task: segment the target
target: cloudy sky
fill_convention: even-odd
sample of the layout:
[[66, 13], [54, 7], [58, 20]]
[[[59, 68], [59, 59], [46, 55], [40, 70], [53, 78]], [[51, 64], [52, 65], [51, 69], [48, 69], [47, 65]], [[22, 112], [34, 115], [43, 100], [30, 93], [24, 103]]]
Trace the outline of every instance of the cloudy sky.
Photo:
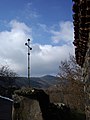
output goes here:
[[61, 60], [69, 59], [68, 58], [70, 53], [74, 55], [74, 47], [72, 43], [73, 42], [73, 38], [72, 7], [72, 0], [0, 0], [0, 66], [5, 65], [7, 65], [18, 74], [21, 76], [27, 76], [27, 48], [25, 45], [26, 42], [29, 37], [31, 40], [31, 45], [32, 49], [30, 57], [31, 69], [31, 76], [40, 76], [48, 74], [54, 75], [58, 75], [57, 74], [59, 70], [58, 68]]

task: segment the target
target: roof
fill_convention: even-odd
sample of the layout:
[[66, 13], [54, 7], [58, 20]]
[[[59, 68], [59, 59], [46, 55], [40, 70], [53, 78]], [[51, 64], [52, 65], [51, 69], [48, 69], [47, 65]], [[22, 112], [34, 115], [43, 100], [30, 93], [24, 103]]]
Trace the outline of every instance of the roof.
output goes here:
[[73, 44], [75, 45], [75, 54], [77, 63], [82, 67], [85, 60], [85, 56], [88, 48], [89, 37], [90, 27], [90, 0], [73, 0], [73, 12], [74, 12], [73, 16], [74, 32], [74, 40]]

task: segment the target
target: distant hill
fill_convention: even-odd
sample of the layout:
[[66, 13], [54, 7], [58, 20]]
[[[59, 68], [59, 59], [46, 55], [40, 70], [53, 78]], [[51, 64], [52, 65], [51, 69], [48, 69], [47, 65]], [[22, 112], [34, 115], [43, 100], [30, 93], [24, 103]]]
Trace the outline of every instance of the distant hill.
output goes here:
[[[30, 80], [30, 85], [31, 87], [40, 88], [47, 88], [56, 84], [58, 84], [58, 78], [54, 76], [48, 75], [40, 77], [31, 77]], [[14, 86], [19, 87], [28, 87], [29, 85], [29, 81], [27, 77], [19, 77], [15, 78], [15, 79], [13, 83]], [[9, 84], [7, 84], [7, 80], [4, 79], [6, 78], [0, 77], [0, 87], [8, 87]]]
[[[54, 76], [48, 75], [41, 77], [31, 77], [30, 80], [30, 85], [31, 87], [40, 88], [47, 88], [53, 85], [58, 83], [58, 78]], [[28, 78], [24, 77], [18, 77], [15, 81], [15, 85], [19, 87], [21, 87], [25, 86], [25, 87], [29, 86], [29, 82]]]

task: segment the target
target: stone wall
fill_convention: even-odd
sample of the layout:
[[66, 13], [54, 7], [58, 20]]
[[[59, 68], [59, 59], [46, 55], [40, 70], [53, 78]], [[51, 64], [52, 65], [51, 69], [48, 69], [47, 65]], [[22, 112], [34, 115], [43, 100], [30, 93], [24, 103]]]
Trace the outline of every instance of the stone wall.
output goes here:
[[86, 114], [86, 120], [90, 120], [90, 0], [72, 0], [74, 4], [73, 5], [73, 13], [74, 11], [73, 17], [74, 23], [73, 21], [74, 27], [74, 45], [76, 46], [75, 49], [75, 54], [77, 63], [82, 67], [84, 79], [85, 86], [84, 88], [85, 94], [85, 98], [86, 108], [85, 106]]
[[89, 39], [88, 43], [88, 47], [87, 52], [85, 57], [85, 61], [83, 65], [83, 74], [85, 86], [84, 85], [85, 97], [85, 101], [86, 105], [85, 106], [86, 116], [86, 120], [90, 120], [90, 31], [89, 33], [89, 37], [88, 41]]
[[24, 97], [23, 98], [20, 102], [20, 106], [16, 108], [14, 108], [14, 111], [13, 120], [18, 120], [16, 119], [21, 120], [44, 120], [42, 118], [42, 114], [40, 109], [39, 104], [37, 100], [34, 100]]

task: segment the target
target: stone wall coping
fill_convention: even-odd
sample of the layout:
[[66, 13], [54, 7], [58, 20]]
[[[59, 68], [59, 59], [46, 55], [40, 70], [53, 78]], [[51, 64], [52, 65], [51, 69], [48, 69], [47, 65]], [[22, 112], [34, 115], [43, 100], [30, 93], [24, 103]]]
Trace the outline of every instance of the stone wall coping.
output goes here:
[[13, 102], [13, 100], [7, 97], [1, 96], [0, 94], [0, 98], [3, 99], [7, 100], [8, 101]]

